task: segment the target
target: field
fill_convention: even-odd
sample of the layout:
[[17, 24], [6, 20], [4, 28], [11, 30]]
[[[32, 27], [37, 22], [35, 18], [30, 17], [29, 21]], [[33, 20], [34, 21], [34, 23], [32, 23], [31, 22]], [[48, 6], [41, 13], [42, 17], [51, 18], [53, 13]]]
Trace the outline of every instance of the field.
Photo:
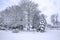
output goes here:
[[0, 31], [0, 40], [60, 40], [60, 30], [47, 30], [47, 31], [43, 33], [39, 32], [25, 32], [13, 33], [10, 31]]

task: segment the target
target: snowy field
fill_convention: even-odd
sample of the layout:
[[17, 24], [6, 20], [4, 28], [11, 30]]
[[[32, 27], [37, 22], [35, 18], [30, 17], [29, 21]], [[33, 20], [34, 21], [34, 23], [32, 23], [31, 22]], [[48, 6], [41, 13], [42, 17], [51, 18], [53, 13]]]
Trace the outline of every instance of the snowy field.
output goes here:
[[25, 32], [13, 33], [10, 31], [0, 31], [0, 40], [60, 40], [60, 30], [50, 30], [48, 31], [43, 33], [37, 32]]

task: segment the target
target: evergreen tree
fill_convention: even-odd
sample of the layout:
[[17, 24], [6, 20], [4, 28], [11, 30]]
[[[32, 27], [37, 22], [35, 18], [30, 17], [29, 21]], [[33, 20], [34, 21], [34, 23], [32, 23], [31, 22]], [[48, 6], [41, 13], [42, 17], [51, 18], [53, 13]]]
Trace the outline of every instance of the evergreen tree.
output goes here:
[[46, 18], [45, 20], [45, 16], [46, 15], [42, 14], [40, 16], [40, 22], [39, 26], [37, 30], [40, 30], [41, 32], [45, 31], [45, 29], [47, 25]]

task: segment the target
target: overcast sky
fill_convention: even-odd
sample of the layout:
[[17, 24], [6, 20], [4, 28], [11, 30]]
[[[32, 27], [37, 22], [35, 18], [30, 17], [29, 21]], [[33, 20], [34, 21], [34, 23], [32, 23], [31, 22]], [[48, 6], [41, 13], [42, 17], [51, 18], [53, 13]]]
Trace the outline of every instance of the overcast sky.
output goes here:
[[[42, 12], [41, 13], [45, 14], [47, 16], [47, 20], [50, 24], [50, 16], [53, 14], [59, 13], [58, 14], [60, 13], [60, 7], [59, 3], [60, 5], [60, 0], [31, 0], [39, 4], [39, 8]], [[14, 5], [17, 5], [20, 0], [0, 0], [0, 11], [5, 9], [6, 7]]]

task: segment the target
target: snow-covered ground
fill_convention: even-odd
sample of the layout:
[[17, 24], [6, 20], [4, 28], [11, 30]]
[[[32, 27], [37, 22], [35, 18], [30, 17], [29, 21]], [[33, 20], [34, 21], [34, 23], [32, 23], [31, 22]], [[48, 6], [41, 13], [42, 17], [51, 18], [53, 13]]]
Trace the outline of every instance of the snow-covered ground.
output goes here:
[[0, 31], [0, 40], [60, 40], [60, 30], [48, 30], [48, 31], [43, 33], [37, 32], [25, 32], [13, 33], [10, 31]]

